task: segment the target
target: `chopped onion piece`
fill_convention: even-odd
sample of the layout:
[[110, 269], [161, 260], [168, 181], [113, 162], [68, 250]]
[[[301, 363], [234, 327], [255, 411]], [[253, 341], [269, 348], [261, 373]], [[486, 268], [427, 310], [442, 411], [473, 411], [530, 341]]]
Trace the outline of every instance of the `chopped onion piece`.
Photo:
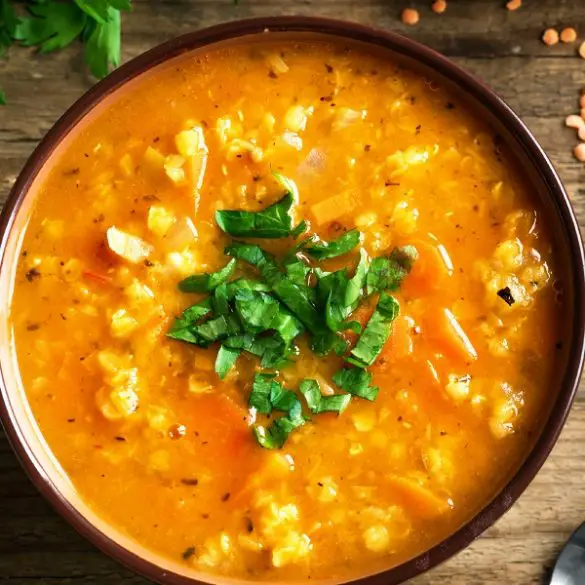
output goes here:
[[132, 263], [138, 263], [146, 259], [154, 250], [152, 246], [140, 238], [129, 234], [120, 230], [113, 225], [106, 230], [106, 236], [107, 244], [111, 251], [117, 255]]

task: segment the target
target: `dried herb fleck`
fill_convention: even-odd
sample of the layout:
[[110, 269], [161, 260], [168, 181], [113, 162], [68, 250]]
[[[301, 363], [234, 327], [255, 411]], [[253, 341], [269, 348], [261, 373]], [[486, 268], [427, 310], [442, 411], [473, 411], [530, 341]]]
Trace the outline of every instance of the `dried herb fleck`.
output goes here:
[[511, 291], [509, 287], [507, 287], [500, 289], [496, 294], [510, 306], [512, 306], [515, 302], [515, 300], [512, 295]]
[[181, 555], [183, 559], [183, 560], [187, 560], [191, 558], [191, 557], [195, 555], [196, 551], [195, 547], [191, 546], [189, 547], [188, 547], [183, 551]]

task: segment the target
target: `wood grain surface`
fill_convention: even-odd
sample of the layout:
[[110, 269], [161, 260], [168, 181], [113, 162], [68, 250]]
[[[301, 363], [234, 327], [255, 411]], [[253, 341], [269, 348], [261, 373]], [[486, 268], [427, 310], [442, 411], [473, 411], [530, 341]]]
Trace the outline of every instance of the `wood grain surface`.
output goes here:
[[[516, 12], [506, 11], [504, 0], [448, 0], [448, 11], [439, 17], [430, 11], [431, 0], [240, 0], [236, 7], [231, 0], [134, 0], [135, 12], [124, 17], [123, 52], [124, 61], [171, 37], [216, 23], [245, 17], [284, 14], [306, 14], [348, 19], [404, 32], [442, 52], [489, 83], [516, 110], [536, 136], [557, 167], [569, 191], [582, 224], [585, 219], [585, 167], [572, 158], [575, 134], [562, 125], [565, 116], [578, 110], [577, 103], [580, 88], [585, 86], [585, 62], [576, 55], [577, 45], [559, 45], [548, 49], [539, 39], [544, 27], [573, 25], [585, 37], [585, 12], [583, 0], [524, 0], [524, 6]], [[445, 583], [449, 585], [533, 585], [547, 583], [546, 576], [563, 542], [585, 518], [585, 388], [584, 384], [558, 443], [539, 475], [511, 511], [464, 552], [436, 569], [410, 582], [414, 585]], [[148, 581], [129, 572], [84, 541], [45, 503], [23, 473], [0, 430], [0, 581], [17, 585], [82, 584], [111, 585], [144, 584]], [[57, 118], [93, 83], [84, 71], [79, 46], [51, 55], [38, 55], [26, 49], [12, 50], [8, 59], [0, 62], [0, 84], [8, 95], [9, 105], [0, 109], [0, 201], [4, 202], [10, 187], [31, 151]], [[421, 21], [417, 27], [405, 27], [398, 17], [405, 4], [421, 9]]]

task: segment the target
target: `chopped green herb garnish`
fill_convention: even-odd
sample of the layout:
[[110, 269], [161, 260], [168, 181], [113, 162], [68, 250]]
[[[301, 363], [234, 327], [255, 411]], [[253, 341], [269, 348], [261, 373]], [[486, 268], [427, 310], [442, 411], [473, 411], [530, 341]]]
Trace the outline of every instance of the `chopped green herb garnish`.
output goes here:
[[367, 324], [356, 345], [352, 350], [350, 357], [346, 358], [348, 362], [360, 367], [371, 366], [382, 350], [390, 335], [391, 331], [392, 321], [398, 316], [399, 310], [399, 306], [396, 300], [391, 296], [384, 292], [382, 292], [375, 310]]
[[368, 268], [368, 258], [363, 248], [360, 252], [360, 259], [353, 277], [348, 278], [346, 269], [325, 275], [319, 283], [321, 299], [327, 289], [328, 291], [325, 307], [325, 314], [327, 326], [334, 332], [349, 328], [357, 332], [361, 331], [361, 326], [355, 322], [345, 323], [345, 321], [357, 307], [363, 295], [363, 289]]
[[198, 322], [212, 313], [212, 303], [210, 297], [201, 302], [186, 309], [180, 316], [176, 318], [167, 334], [168, 337], [190, 343], [198, 344], [199, 340], [192, 332], [192, 330]]
[[371, 386], [372, 374], [363, 369], [354, 367], [349, 367], [337, 371], [333, 376], [333, 380], [336, 385], [353, 395], [371, 401], [375, 400], [379, 392], [379, 388]]
[[341, 414], [349, 404], [351, 400], [351, 395], [347, 394], [327, 396], [322, 395], [317, 380], [306, 379], [301, 382], [299, 389], [300, 393], [304, 396], [310, 411], [314, 414], [319, 414], [325, 412], [334, 412]]
[[262, 447], [270, 449], [281, 449], [290, 433], [304, 424], [305, 420], [302, 414], [302, 408], [300, 402], [297, 402], [287, 415], [273, 421], [269, 427], [259, 426], [254, 427], [255, 436], [258, 442]]
[[[203, 347], [219, 342], [215, 368], [220, 380], [225, 378], [243, 352], [258, 357], [262, 371], [255, 375], [248, 404], [260, 414], [271, 415], [275, 410], [286, 413], [268, 426], [255, 426], [254, 431], [258, 442], [265, 448], [281, 448], [292, 431], [305, 423], [300, 400], [296, 393], [283, 387], [276, 379], [276, 371], [291, 364], [299, 351], [296, 341], [305, 331], [309, 333], [311, 351], [318, 356], [338, 355], [351, 365], [336, 372], [332, 380], [347, 393], [322, 396], [317, 380], [303, 379], [298, 390], [304, 397], [310, 412], [315, 415], [325, 412], [341, 413], [350, 403], [352, 395], [369, 400], [375, 399], [380, 389], [371, 385], [373, 375], [364, 369], [377, 359], [390, 335], [393, 321], [399, 313], [398, 303], [387, 291], [396, 290], [410, 270], [417, 255], [415, 247], [396, 248], [388, 257], [370, 259], [364, 248], [359, 250], [359, 260], [352, 272], [346, 267], [330, 272], [325, 271], [315, 262], [341, 256], [354, 250], [361, 240], [360, 231], [352, 230], [328, 244], [311, 235], [277, 257], [253, 243], [233, 241], [225, 248], [225, 253], [232, 258], [225, 267], [215, 273], [194, 275], [182, 281], [178, 287], [185, 292], [209, 293], [209, 298], [185, 310], [174, 322], [167, 336]], [[263, 211], [217, 211], [216, 219], [223, 232], [243, 237], [280, 238], [296, 235], [297, 229], [292, 228], [291, 206], [299, 197], [294, 183], [284, 176], [274, 174], [287, 193], [281, 200]], [[380, 294], [375, 310], [363, 330], [359, 322], [350, 317], [367, 296], [374, 293]], [[256, 275], [256, 279], [240, 278], [229, 280], [235, 272], [237, 261], [245, 263]], [[360, 336], [348, 356], [349, 342], [343, 332], [348, 330]]]
[[391, 253], [389, 257], [379, 257], [374, 259], [371, 264], [366, 279], [366, 291], [369, 296], [375, 292], [388, 291], [396, 291], [400, 286], [403, 279], [407, 276], [411, 269], [413, 263], [419, 254], [414, 246], [406, 246], [402, 248], [397, 248]]
[[321, 260], [340, 256], [346, 254], [360, 244], [361, 234], [358, 230], [351, 230], [331, 242], [325, 242], [320, 240], [312, 241], [304, 247], [307, 253], [317, 260]]
[[249, 397], [249, 406], [255, 408], [260, 413], [268, 415], [272, 412], [273, 406], [271, 400], [272, 389], [273, 385], [277, 387], [281, 387], [279, 383], [275, 381], [276, 374], [256, 374], [253, 383], [252, 391]]
[[234, 365], [241, 352], [237, 349], [229, 348], [222, 344], [216, 357], [215, 366], [215, 370], [219, 377], [222, 381], [227, 375]]
[[226, 254], [236, 259], [242, 260], [257, 268], [261, 276], [270, 285], [281, 277], [281, 273], [273, 256], [256, 245], [235, 241], [224, 250]]
[[226, 233], [235, 237], [270, 238], [283, 238], [295, 235], [296, 231], [292, 224], [293, 220], [291, 215], [291, 211], [294, 201], [292, 194], [287, 193], [284, 197], [266, 209], [256, 212], [236, 210], [217, 210], [215, 216], [218, 226]]
[[236, 262], [235, 258], [232, 258], [223, 268], [216, 272], [212, 273], [204, 273], [190, 276], [181, 281], [178, 286], [181, 291], [191, 293], [197, 293], [210, 292], [228, 280], [235, 270]]

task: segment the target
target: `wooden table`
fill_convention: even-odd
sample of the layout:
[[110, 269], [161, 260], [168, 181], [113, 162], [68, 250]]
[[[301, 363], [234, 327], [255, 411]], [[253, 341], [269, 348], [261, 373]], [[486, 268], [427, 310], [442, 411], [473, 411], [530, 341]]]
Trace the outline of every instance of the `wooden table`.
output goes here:
[[[575, 134], [562, 126], [565, 115], [577, 111], [578, 92], [585, 83], [585, 61], [576, 56], [577, 45], [561, 45], [548, 49], [539, 39], [544, 27], [570, 25], [585, 34], [585, 13], [581, 0], [524, 0], [525, 6], [516, 12], [504, 10], [504, 0], [450, 0], [447, 12], [439, 17], [430, 11], [430, 0], [411, 0], [410, 5], [419, 7], [422, 19], [416, 28], [401, 25], [399, 13], [409, 0], [240, 0], [238, 7], [229, 0], [135, 0], [135, 12], [124, 19], [123, 52], [124, 61], [171, 37], [226, 20], [262, 15], [299, 14], [339, 17], [402, 31], [442, 52], [489, 83], [521, 115], [554, 162], [572, 196], [581, 220], [585, 221], [585, 166], [572, 158]], [[581, 391], [555, 450], [534, 482], [506, 516], [463, 553], [433, 571], [412, 581], [413, 585], [428, 585], [441, 582], [451, 585], [540, 584], [565, 540], [577, 525], [585, 520], [585, 456], [585, 394]], [[44, 502], [25, 476], [0, 431], [0, 583], [36, 585], [78, 583], [104, 585], [145, 584], [147, 580], [135, 576], [85, 542]], [[0, 61], [0, 84], [8, 94], [9, 106], [0, 109], [0, 194], [2, 201], [29, 154], [56, 119], [93, 83], [84, 71], [78, 46], [52, 55], [40, 56], [24, 49], [13, 50], [8, 61]]]

